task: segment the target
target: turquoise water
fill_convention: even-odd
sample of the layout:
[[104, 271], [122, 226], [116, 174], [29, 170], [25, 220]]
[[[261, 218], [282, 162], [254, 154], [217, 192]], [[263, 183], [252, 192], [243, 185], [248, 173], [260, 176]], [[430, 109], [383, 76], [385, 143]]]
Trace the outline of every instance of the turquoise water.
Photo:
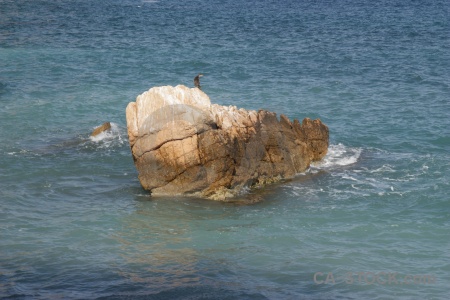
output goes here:
[[[449, 299], [450, 271], [450, 5], [448, 1], [236, 1], [152, 1], [112, 0], [0, 1], [0, 297], [23, 299], [428, 299]], [[267, 109], [292, 118], [319, 118], [329, 126], [331, 147], [326, 158], [295, 178], [251, 193], [234, 203], [222, 203], [190, 198], [156, 198], [141, 189], [129, 148], [126, 130], [125, 106], [152, 86], [185, 84], [192, 87], [195, 74], [203, 72], [202, 86], [213, 102], [252, 109]], [[89, 133], [105, 121], [113, 122], [113, 131], [90, 140]], [[248, 206], [248, 199], [263, 200]]]

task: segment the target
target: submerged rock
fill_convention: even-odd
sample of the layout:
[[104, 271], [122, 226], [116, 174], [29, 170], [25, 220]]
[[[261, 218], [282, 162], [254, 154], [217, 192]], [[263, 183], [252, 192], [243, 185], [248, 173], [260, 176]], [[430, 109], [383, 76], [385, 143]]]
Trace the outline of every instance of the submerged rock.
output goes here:
[[275, 113], [267, 111], [249, 111], [231, 106], [222, 106], [211, 103], [209, 97], [199, 89], [180, 85], [175, 87], [169, 86], [155, 87], [137, 97], [136, 102], [130, 102], [126, 109], [127, 126], [130, 145], [141, 185], [155, 195], [192, 195], [221, 200], [235, 196], [244, 188], [275, 182], [285, 178], [289, 178], [307, 169], [312, 161], [319, 160], [327, 153], [329, 136], [328, 127], [319, 120], [312, 120], [305, 118], [301, 124], [296, 119], [292, 122], [285, 116], [281, 114], [279, 121]]
[[94, 137], [103, 132], [111, 129], [111, 125], [110, 122], [105, 122], [100, 126], [94, 129], [92, 133], [91, 132], [91, 137]]

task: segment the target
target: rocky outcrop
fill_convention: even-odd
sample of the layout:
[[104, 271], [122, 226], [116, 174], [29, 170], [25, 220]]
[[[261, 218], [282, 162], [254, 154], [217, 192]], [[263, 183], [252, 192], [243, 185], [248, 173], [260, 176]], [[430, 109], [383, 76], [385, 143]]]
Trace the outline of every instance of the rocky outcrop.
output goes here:
[[98, 135], [103, 132], [111, 129], [111, 125], [110, 122], [105, 122], [100, 126], [94, 129], [92, 133], [91, 132], [91, 137], [94, 137]]
[[306, 119], [300, 124], [298, 120], [291, 121], [283, 115], [278, 119], [275, 113], [267, 111], [249, 111], [231, 106], [222, 106], [211, 103], [209, 97], [198, 88], [190, 88], [180, 85], [175, 87], [167, 86], [153, 88], [137, 97], [136, 101], [128, 104], [126, 111], [128, 134], [132, 153], [142, 187], [156, 195], [193, 195], [217, 199], [223, 199], [235, 196], [244, 188], [274, 182], [284, 178], [288, 178], [306, 170], [312, 161], [319, 160], [327, 153], [329, 136], [328, 129], [319, 119], [315, 120]]

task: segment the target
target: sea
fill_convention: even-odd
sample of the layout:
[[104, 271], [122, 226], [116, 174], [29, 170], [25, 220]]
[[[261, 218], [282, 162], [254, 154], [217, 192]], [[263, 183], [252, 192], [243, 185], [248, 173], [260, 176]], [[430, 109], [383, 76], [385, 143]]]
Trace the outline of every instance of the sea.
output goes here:
[[[450, 2], [446, 0], [246, 0], [0, 0], [0, 299], [444, 299], [450, 299]], [[140, 186], [128, 143], [125, 109], [140, 94], [155, 86], [183, 84], [192, 88], [196, 74], [202, 73], [201, 87], [214, 103], [253, 110], [266, 109], [293, 119], [318, 118], [330, 128], [330, 146], [326, 157], [295, 177], [261, 188], [250, 190], [229, 203], [188, 197], [155, 197]], [[89, 136], [93, 129], [109, 121], [113, 129], [94, 138]]]

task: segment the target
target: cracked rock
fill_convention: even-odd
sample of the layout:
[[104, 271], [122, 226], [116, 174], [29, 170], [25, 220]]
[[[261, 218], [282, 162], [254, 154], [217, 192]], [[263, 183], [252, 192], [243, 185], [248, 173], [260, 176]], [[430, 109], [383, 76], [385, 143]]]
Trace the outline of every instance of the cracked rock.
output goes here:
[[136, 102], [130, 102], [126, 108], [127, 128], [132, 155], [139, 174], [139, 179], [143, 188], [155, 195], [190, 195], [222, 200], [235, 196], [245, 189], [289, 178], [308, 169], [311, 162], [323, 158], [327, 153], [329, 137], [328, 127], [319, 120], [304, 119], [301, 124], [298, 120], [291, 121], [282, 114], [278, 120], [276, 113], [263, 110], [257, 111], [249, 111], [231, 106], [223, 106], [211, 103], [209, 97], [199, 89], [179, 85], [175, 87], [169, 86], [155, 87], [137, 97]]

